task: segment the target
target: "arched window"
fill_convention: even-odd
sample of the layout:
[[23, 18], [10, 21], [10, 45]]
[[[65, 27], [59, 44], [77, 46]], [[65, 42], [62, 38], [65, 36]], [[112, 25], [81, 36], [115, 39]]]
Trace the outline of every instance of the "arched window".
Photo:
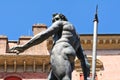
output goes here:
[[83, 44], [86, 42], [83, 40], [81, 40], [80, 43]]
[[113, 39], [111, 43], [114, 44], [117, 42], [114, 40]]
[[87, 40], [87, 44], [91, 44], [91, 40]]
[[99, 40], [99, 44], [103, 44], [103, 40]]
[[15, 76], [10, 76], [8, 77], [7, 77], [3, 80], [23, 80], [19, 77]]
[[111, 42], [109, 40], [105, 40], [105, 44], [109, 44]]

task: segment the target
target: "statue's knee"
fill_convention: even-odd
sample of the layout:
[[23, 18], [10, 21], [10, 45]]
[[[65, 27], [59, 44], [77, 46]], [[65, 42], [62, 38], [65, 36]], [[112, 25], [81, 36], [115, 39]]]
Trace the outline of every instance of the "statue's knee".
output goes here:
[[61, 80], [71, 80], [70, 77], [66, 76]]

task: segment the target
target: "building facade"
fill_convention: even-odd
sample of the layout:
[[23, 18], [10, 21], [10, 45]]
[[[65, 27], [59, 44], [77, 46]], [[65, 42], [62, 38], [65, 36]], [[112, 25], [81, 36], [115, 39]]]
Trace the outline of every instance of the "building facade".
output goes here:
[[[1, 35], [0, 36], [0, 80], [47, 80], [48, 75], [51, 67], [50, 64], [50, 59], [49, 52], [51, 48], [52, 44], [52, 39], [51, 37], [45, 41], [40, 44], [31, 47], [20, 54], [18, 55], [15, 54], [17, 53], [13, 53], [9, 52], [9, 49], [14, 46], [23, 44], [29, 40], [30, 40], [32, 36], [21, 36], [18, 41], [10, 40], [8, 40], [7, 36]], [[96, 80], [120, 80], [120, 77], [117, 75], [120, 74], [120, 67], [119, 69], [120, 63], [120, 34], [98, 34], [97, 50], [96, 71]], [[92, 61], [92, 53], [93, 35], [91, 34], [83, 34], [81, 35], [80, 36], [80, 41], [82, 46], [84, 50], [84, 53], [87, 54], [88, 60], [91, 65]], [[80, 64], [79, 60], [76, 57], [75, 62], [75, 68], [72, 74], [72, 80], [83, 80], [83, 75]], [[47, 29], [47, 26], [43, 24], [36, 24], [32, 26], [33, 36], [42, 31], [43, 31]]]

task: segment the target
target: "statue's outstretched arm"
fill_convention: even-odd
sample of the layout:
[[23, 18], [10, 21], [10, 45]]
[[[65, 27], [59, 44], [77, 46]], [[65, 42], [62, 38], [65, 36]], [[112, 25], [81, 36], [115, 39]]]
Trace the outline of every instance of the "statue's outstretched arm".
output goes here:
[[23, 48], [27, 49], [28, 48], [35, 45], [40, 43], [47, 39], [58, 31], [60, 27], [56, 24], [51, 25], [47, 30], [46, 30], [37, 34], [28, 41], [28, 42], [23, 45]]
[[59, 26], [59, 23], [56, 23], [52, 25], [46, 30], [37, 34], [33, 37], [26, 43], [23, 45], [19, 45], [10, 49], [10, 51], [12, 51], [16, 50], [20, 52], [22, 52], [30, 47], [31, 47], [38, 44], [42, 42], [57, 32], [61, 26]]

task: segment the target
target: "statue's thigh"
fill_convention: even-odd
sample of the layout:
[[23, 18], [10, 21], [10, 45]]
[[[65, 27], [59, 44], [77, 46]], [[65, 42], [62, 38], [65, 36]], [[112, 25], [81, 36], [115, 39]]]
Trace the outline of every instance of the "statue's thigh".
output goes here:
[[56, 56], [54, 59], [52, 56], [52, 63], [51, 61], [52, 70], [55, 75], [61, 79], [66, 75], [71, 75], [72, 69], [70, 62], [67, 58], [66, 60], [61, 56]]
[[56, 76], [54, 74], [52, 70], [51, 69], [49, 76], [48, 75], [48, 80], [58, 80]]

